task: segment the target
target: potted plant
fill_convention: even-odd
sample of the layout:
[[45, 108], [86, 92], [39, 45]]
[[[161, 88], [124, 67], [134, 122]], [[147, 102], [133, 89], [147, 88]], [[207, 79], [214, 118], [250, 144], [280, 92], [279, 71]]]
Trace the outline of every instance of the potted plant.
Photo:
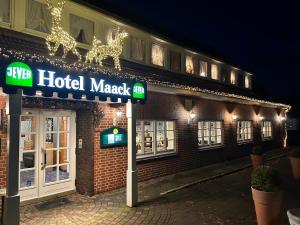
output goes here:
[[280, 221], [282, 204], [282, 195], [281, 186], [282, 182], [280, 174], [274, 169], [268, 166], [262, 165], [257, 168], [252, 172], [251, 179], [251, 183], [252, 195], [254, 202], [256, 214], [257, 221], [258, 225], [279, 225]]
[[254, 169], [255, 169], [263, 164], [263, 155], [261, 146], [257, 145], [255, 145], [252, 149], [251, 158], [252, 164]]
[[292, 150], [289, 155], [289, 157], [292, 169], [293, 176], [295, 180], [300, 180], [300, 149], [295, 149], [297, 150]]

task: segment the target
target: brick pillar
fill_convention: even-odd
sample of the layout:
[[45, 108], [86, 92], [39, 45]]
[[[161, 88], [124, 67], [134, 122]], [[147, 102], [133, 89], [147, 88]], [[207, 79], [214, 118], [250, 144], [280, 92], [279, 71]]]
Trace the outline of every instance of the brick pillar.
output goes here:
[[[93, 134], [94, 130], [94, 124], [92, 111], [84, 109], [77, 110], [76, 143], [76, 189], [79, 193], [87, 195], [92, 195], [94, 192], [94, 138]], [[82, 139], [82, 148], [78, 148], [79, 139]]]

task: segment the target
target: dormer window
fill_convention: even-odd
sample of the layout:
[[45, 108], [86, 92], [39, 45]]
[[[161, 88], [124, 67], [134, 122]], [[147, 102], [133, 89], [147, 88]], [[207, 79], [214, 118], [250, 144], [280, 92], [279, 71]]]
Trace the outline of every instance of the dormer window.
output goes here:
[[0, 0], [0, 6], [1, 4], [0, 11], [0, 22], [10, 22], [10, 0]]
[[[51, 16], [46, 4], [43, 4], [37, 1], [33, 0], [27, 0], [26, 16], [25, 20], [25, 24], [26, 28], [37, 31], [46, 33], [50, 33], [51, 21]], [[1, 16], [2, 6], [1, 5], [0, 14], [0, 18]], [[2, 0], [1, 3], [3, 2]]]
[[145, 60], [145, 42], [144, 40], [133, 37], [132, 36], [131, 43], [131, 57], [136, 60], [143, 61]]
[[164, 66], [164, 48], [161, 46], [157, 44], [152, 44], [152, 62], [154, 65], [163, 66]]
[[246, 75], [245, 78], [245, 88], [250, 88], [250, 79], [249, 75]]
[[215, 80], [218, 80], [219, 74], [219, 70], [218, 65], [214, 64], [211, 64], [211, 78]]
[[205, 77], [207, 77], [207, 70], [208, 66], [206, 61], [200, 61], [199, 64], [199, 72], [200, 76]]
[[86, 44], [91, 44], [93, 39], [94, 33], [94, 22], [78, 16], [70, 14], [70, 33], [76, 40], [78, 42]]
[[236, 80], [237, 80], [236, 76], [236, 72], [235, 71], [231, 71], [230, 78], [230, 83], [234, 85], [236, 85]]
[[186, 56], [186, 72], [190, 74], [194, 74], [195, 70], [194, 62], [192, 56]]

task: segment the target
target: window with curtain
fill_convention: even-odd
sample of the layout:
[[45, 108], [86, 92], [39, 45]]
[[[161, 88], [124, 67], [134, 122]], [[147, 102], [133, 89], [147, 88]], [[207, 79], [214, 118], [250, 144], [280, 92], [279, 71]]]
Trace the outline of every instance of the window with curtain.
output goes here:
[[208, 65], [206, 61], [199, 61], [199, 72], [200, 76], [205, 77], [207, 77]]
[[247, 74], [245, 77], [245, 88], [250, 88], [250, 78]]
[[262, 121], [261, 128], [262, 139], [264, 140], [271, 139], [272, 137], [272, 122], [270, 121]]
[[155, 156], [163, 154], [173, 153], [176, 152], [175, 147], [175, 125], [174, 121], [164, 121], [142, 120], [137, 120], [136, 125], [136, 137], [137, 157], [139, 158]]
[[171, 51], [170, 52], [170, 59], [171, 71], [178, 72], [182, 71], [181, 70], [181, 54], [177, 52]]
[[75, 38], [77, 42], [83, 43], [86, 44], [91, 44], [93, 40], [94, 34], [94, 22], [84, 18], [71, 14], [70, 15], [70, 32], [71, 36]]
[[161, 46], [157, 44], [152, 44], [152, 55], [151, 53], [152, 59], [152, 64], [160, 66], [164, 66], [164, 48]]
[[6, 23], [10, 22], [10, 0], [0, 0], [0, 22], [6, 22]]
[[237, 141], [240, 142], [247, 142], [252, 140], [252, 136], [253, 126], [252, 121], [237, 121]]
[[113, 28], [109, 28], [107, 31], [106, 36], [106, 40], [108, 44], [112, 44], [115, 40], [117, 37], [117, 29]]
[[193, 57], [192, 56], [188, 56], [187, 54], [186, 59], [186, 64], [185, 62], [186, 66], [186, 72], [190, 74], [194, 74], [195, 70], [195, 66]]
[[199, 121], [198, 124], [198, 146], [201, 147], [212, 147], [220, 145], [222, 145], [222, 138], [223, 132], [222, 125], [222, 121]]
[[133, 37], [131, 39], [131, 57], [136, 60], [143, 61], [145, 60], [145, 41], [141, 39]]
[[234, 85], [236, 85], [236, 72], [235, 71], [231, 71], [230, 78], [230, 83]]
[[51, 15], [46, 4], [43, 4], [37, 1], [33, 0], [27, 0], [25, 26], [30, 29], [45, 33], [50, 33], [51, 25]]
[[219, 74], [219, 70], [218, 65], [214, 64], [211, 64], [211, 78], [215, 80], [218, 80]]

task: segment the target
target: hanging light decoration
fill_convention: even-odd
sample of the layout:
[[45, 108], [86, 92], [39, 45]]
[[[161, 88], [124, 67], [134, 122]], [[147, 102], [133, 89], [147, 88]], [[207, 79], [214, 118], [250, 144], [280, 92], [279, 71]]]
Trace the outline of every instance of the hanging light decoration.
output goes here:
[[46, 44], [48, 48], [50, 56], [54, 56], [58, 49], [61, 44], [63, 47], [63, 54], [62, 58], [66, 57], [67, 53], [71, 51], [74, 54], [81, 60], [81, 56], [76, 48], [77, 48], [77, 43], [75, 39], [67, 32], [62, 28], [62, 13], [65, 5], [65, 1], [59, 1], [57, 5], [58, 6], [53, 6], [53, 4], [49, 1], [51, 0], [46, 0], [47, 5], [49, 10], [52, 17], [51, 26], [51, 30], [50, 34], [47, 35], [46, 40]]

